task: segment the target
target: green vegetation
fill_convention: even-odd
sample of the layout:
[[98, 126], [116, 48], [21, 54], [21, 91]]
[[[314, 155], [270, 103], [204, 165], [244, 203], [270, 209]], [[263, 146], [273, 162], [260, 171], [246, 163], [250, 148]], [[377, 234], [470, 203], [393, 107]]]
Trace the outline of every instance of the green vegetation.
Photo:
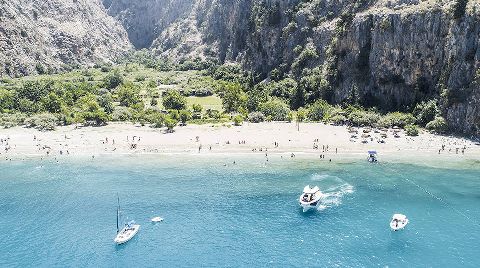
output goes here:
[[[448, 129], [435, 100], [420, 103], [409, 113], [392, 112], [382, 113], [375, 109], [367, 110], [358, 105], [357, 90], [352, 89], [351, 100], [342, 106], [334, 106], [330, 104], [335, 93], [331, 81], [335, 81], [335, 45], [334, 40], [326, 53], [332, 60], [322, 67], [309, 68], [309, 61], [317, 57], [316, 48], [310, 44], [296, 48], [297, 56], [298, 74], [292, 75], [282, 66], [270, 72], [270, 80], [259, 81], [253, 74], [241, 71], [240, 66], [231, 64], [218, 66], [214, 61], [194, 59], [175, 64], [153, 57], [145, 50], [130, 55], [119, 65], [100, 65], [87, 69], [78, 69], [59, 74], [46, 74], [28, 77], [0, 80], [0, 126], [7, 127], [22, 125], [43, 130], [52, 130], [58, 125], [76, 124], [101, 126], [111, 121], [141, 123], [156, 128], [165, 128], [170, 133], [177, 125], [232, 122], [237, 126], [243, 124], [244, 120], [255, 123], [267, 121], [295, 121], [299, 124], [305, 121], [331, 123], [337, 125], [388, 127], [398, 126], [405, 129], [409, 135], [418, 135], [418, 126], [440, 133]], [[342, 28], [352, 17], [345, 15]]]
[[405, 126], [405, 129], [406, 135], [411, 136], [417, 136], [419, 135], [419, 131], [417, 126], [413, 125], [409, 125]]
[[439, 133], [440, 134], [446, 132], [448, 128], [448, 126], [444, 118], [442, 117], [436, 117], [436, 118], [427, 124], [426, 127], [429, 130], [435, 133]]

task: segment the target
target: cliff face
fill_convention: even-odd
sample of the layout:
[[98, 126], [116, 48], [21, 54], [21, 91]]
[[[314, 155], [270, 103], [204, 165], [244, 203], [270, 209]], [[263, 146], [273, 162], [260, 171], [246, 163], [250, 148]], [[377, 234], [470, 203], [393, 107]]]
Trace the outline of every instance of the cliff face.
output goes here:
[[63, 64], [75, 64], [90, 65], [98, 61], [111, 61], [124, 53], [131, 48], [126, 33], [119, 23], [107, 15], [100, 1], [96, 0], [0, 0], [0, 75], [24, 75], [51, 70], [60, 69]]
[[[452, 129], [460, 133], [480, 136], [480, 104], [477, 71], [480, 67], [479, 32], [480, 22], [479, 18], [480, 0], [470, 0], [465, 8], [454, 6], [457, 1], [427, 0], [367, 0], [359, 1], [351, 0], [333, 1], [319, 0], [309, 1], [291, 0], [287, 1], [273, 0], [269, 1], [251, 0], [180, 1], [176, 3], [185, 7], [170, 24], [163, 24], [158, 36], [153, 42], [151, 48], [160, 54], [175, 59], [183, 57], [215, 57], [222, 61], [235, 61], [267, 78], [271, 70], [276, 69], [295, 77], [316, 70], [322, 80], [332, 92], [328, 98], [335, 103], [342, 103], [354, 97], [356, 102], [366, 106], [376, 106], [386, 110], [410, 110], [416, 103], [434, 98], [438, 99], [443, 113]], [[321, 96], [322, 92], [308, 92], [314, 96]], [[309, 54], [301, 53], [307, 49], [314, 52]], [[318, 91], [326, 90], [318, 87]]]

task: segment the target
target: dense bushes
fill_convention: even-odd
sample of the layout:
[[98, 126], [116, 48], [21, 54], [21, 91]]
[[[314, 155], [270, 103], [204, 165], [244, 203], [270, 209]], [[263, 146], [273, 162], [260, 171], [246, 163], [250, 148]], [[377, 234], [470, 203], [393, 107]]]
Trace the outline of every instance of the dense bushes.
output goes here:
[[249, 122], [256, 123], [264, 122], [265, 120], [265, 115], [263, 113], [259, 112], [253, 112], [249, 114], [248, 117]]
[[58, 121], [56, 117], [52, 114], [46, 113], [42, 113], [44, 114], [33, 115], [35, 116], [30, 117], [25, 120], [25, 126], [35, 128], [41, 131], [49, 131], [54, 130], [57, 125]]
[[389, 113], [381, 118], [378, 123], [379, 126], [384, 127], [390, 128], [395, 126], [403, 128], [408, 125], [411, 125], [415, 123], [415, 117], [411, 114], [402, 113], [398, 112], [393, 112], [395, 113]]
[[411, 136], [418, 136], [419, 132], [418, 127], [414, 125], [408, 125], [404, 127], [406, 128], [405, 129], [406, 135]]
[[415, 116], [416, 120], [419, 125], [426, 126], [426, 124], [435, 119], [435, 117], [439, 114], [439, 110], [437, 106], [437, 104], [435, 100], [431, 100], [431, 101], [419, 103], [415, 108], [413, 112], [414, 117]]
[[309, 120], [314, 121], [323, 121], [327, 118], [329, 113], [333, 108], [333, 107], [323, 100], [319, 100], [307, 107], [307, 115]]
[[436, 117], [436, 118], [427, 124], [426, 127], [429, 130], [435, 133], [443, 133], [447, 131], [448, 127], [448, 126], [444, 118], [442, 117]]
[[178, 91], [174, 90], [168, 90], [163, 97], [163, 106], [167, 109], [182, 110], [186, 108], [187, 102], [185, 97], [181, 95]]
[[287, 120], [288, 115], [290, 112], [288, 105], [281, 101], [277, 99], [273, 99], [271, 100], [266, 102], [259, 105], [259, 110], [262, 114], [268, 118], [269, 118], [274, 121], [283, 121]]

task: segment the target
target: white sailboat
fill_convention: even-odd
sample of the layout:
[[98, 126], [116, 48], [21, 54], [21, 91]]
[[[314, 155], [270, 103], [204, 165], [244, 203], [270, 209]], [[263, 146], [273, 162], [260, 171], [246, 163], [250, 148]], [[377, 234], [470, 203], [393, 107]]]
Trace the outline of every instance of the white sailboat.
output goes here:
[[120, 218], [120, 206], [119, 197], [118, 197], [117, 218], [117, 234], [114, 240], [114, 242], [118, 245], [123, 244], [129, 241], [130, 240], [138, 233], [140, 226], [133, 221], [126, 223], [124, 227], [120, 230], [119, 222]]

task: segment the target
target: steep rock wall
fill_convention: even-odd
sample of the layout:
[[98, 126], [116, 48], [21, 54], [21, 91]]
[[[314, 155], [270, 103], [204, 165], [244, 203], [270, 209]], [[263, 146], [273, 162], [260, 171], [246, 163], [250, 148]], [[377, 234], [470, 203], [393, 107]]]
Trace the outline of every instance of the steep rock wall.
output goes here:
[[124, 53], [131, 48], [126, 33], [119, 23], [107, 15], [99, 0], [35, 0], [31, 1], [23, 0], [0, 0], [0, 75], [8, 75], [12, 76], [33, 74], [38, 71], [59, 70], [63, 64], [80, 64], [90, 65], [98, 61], [111, 61]]

